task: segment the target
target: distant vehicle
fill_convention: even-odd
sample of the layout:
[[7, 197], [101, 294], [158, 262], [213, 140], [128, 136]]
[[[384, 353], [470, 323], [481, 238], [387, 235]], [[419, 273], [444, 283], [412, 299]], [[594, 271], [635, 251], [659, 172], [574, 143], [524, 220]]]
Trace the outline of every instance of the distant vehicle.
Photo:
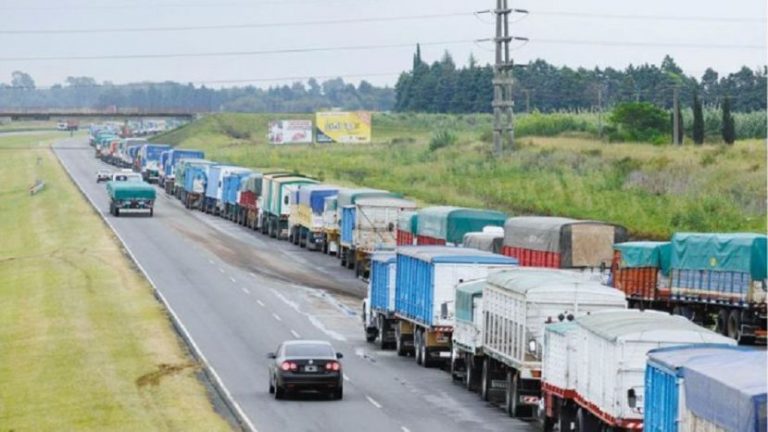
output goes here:
[[57, 130], [62, 131], [67, 131], [67, 123], [63, 121], [59, 121], [57, 125]]
[[266, 355], [272, 361], [269, 366], [269, 392], [275, 395], [275, 399], [283, 399], [289, 391], [311, 390], [320, 391], [328, 391], [331, 397], [338, 400], [343, 398], [343, 377], [342, 366], [339, 360], [344, 356], [340, 353], [336, 352], [330, 343], [323, 341], [299, 340], [297, 341], [286, 341], [279, 345], [276, 352]]
[[110, 200], [110, 214], [119, 217], [123, 210], [139, 210], [148, 211], [149, 216], [152, 217], [153, 213], [154, 202], [156, 198], [156, 189], [151, 185], [144, 182], [139, 179], [139, 181], [112, 181], [108, 182], [106, 187]]
[[111, 170], [105, 169], [101, 169], [97, 171], [96, 175], [96, 179], [97, 183], [99, 183], [103, 181], [108, 181], [112, 179], [113, 174]]
[[111, 180], [117, 182], [143, 182], [141, 174], [133, 172], [127, 171], [120, 171], [122, 172], [113, 173]]
[[65, 121], [59, 121], [57, 124], [57, 130], [62, 131], [75, 131], [79, 130], [79, 121], [77, 120], [67, 120]]

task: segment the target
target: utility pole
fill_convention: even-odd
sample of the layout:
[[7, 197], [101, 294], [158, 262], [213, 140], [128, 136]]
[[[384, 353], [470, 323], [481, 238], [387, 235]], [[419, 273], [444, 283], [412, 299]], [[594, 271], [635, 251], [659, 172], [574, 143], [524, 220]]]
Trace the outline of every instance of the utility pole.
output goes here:
[[501, 155], [504, 149], [510, 150], [514, 149], [514, 122], [513, 111], [514, 103], [512, 97], [512, 75], [513, 63], [510, 57], [510, 43], [512, 39], [509, 33], [509, 16], [512, 11], [508, 6], [508, 0], [497, 0], [494, 13], [496, 17], [495, 52], [494, 79], [493, 78], [494, 96], [492, 105], [494, 114], [493, 128], [494, 152], [496, 156]]
[[522, 90], [525, 94], [526, 98], [526, 113], [530, 114], [530, 89], [524, 89]]
[[679, 89], [676, 85], [673, 89], [673, 144], [677, 145], [681, 145], [679, 138], [679, 119]]
[[602, 110], [603, 112], [602, 103], [602, 88], [598, 87], [597, 91], [598, 105], [598, 137], [602, 137], [603, 130], [602, 117]]

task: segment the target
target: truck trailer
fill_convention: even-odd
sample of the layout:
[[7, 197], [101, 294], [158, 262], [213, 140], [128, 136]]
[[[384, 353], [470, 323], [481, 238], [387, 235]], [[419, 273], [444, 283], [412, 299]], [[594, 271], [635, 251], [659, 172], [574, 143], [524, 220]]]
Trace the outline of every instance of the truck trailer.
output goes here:
[[542, 349], [545, 326], [549, 323], [568, 321], [587, 314], [608, 309], [626, 308], [626, 300], [622, 292], [566, 271], [536, 268], [518, 268], [489, 275], [483, 289], [482, 302], [484, 320], [482, 357], [465, 356], [465, 368], [477, 368], [472, 375], [480, 377], [480, 395], [485, 400], [497, 399], [500, 395], [507, 413], [515, 417], [533, 417], [541, 398]]
[[395, 299], [395, 338], [397, 355], [414, 354], [417, 364], [427, 367], [450, 363], [452, 353], [451, 338], [453, 333], [455, 289], [457, 284], [464, 281], [487, 277], [491, 272], [517, 266], [517, 261], [511, 258], [472, 249], [441, 246], [404, 246], [397, 249]]
[[298, 189], [297, 224], [292, 235], [295, 243], [310, 250], [324, 250], [326, 246], [323, 218], [325, 198], [338, 195], [339, 187], [334, 185], [320, 184], [315, 185], [303, 185]]
[[371, 261], [371, 273], [368, 283], [368, 291], [367, 296], [363, 303], [363, 311], [362, 316], [366, 341], [371, 342], [377, 341], [381, 349], [395, 348], [396, 344], [395, 333], [395, 325], [396, 263], [397, 257], [395, 251], [377, 251], [372, 254]]
[[337, 209], [338, 199], [338, 195], [325, 197], [323, 207], [323, 227], [324, 239], [325, 239], [323, 252], [328, 255], [339, 256], [340, 246], [340, 229]]
[[139, 170], [145, 182], [150, 183], [156, 183], [159, 181], [160, 167], [160, 157], [162, 152], [169, 150], [172, 146], [165, 144], [152, 144], [148, 143], [141, 146], [138, 152], [138, 162]]
[[149, 217], [153, 216], [154, 202], [156, 198], [156, 193], [155, 188], [146, 183], [138, 181], [134, 182], [116, 181], [111, 181], [106, 184], [107, 193], [110, 199], [110, 214], [119, 217], [123, 211], [132, 210], [137, 210], [148, 211]]
[[318, 183], [317, 181], [306, 177], [289, 175], [287, 176], [277, 175], [279, 176], [265, 176], [264, 188], [267, 189], [267, 193], [264, 207], [263, 205], [262, 231], [274, 238], [282, 239], [287, 237], [288, 233], [288, 218], [291, 212], [290, 197], [290, 186], [314, 184]]
[[[698, 344], [656, 349], [649, 352], [645, 373], [644, 396], [644, 430], [659, 432], [708, 431], [744, 431], [757, 432], [766, 430], [766, 357], [764, 351], [730, 345]], [[707, 389], [698, 389], [696, 378], [690, 386], [686, 384], [686, 370], [698, 370], [701, 363], [716, 364], [718, 383], [704, 379]], [[692, 396], [696, 400], [691, 405], [700, 411], [695, 413], [687, 404]], [[696, 393], [686, 397], [687, 392]]]
[[546, 328], [542, 382], [543, 397], [540, 414], [544, 421], [545, 430], [552, 431], [558, 424], [561, 431], [587, 432], [605, 430], [624, 431], [643, 430], [643, 407], [646, 360], [648, 352], [653, 349], [692, 344], [734, 344], [729, 339], [697, 325], [684, 318], [657, 311], [627, 309], [596, 312], [576, 318], [572, 328]]
[[492, 226], [502, 227], [508, 217], [502, 212], [487, 210], [445, 206], [421, 208], [418, 213], [418, 220], [416, 241], [418, 245], [437, 245], [460, 246], [464, 240], [464, 235], [470, 232], [482, 231], [485, 227]]
[[238, 197], [236, 222], [253, 230], [258, 230], [259, 226], [259, 215], [258, 200], [262, 193], [262, 183], [264, 173], [254, 172], [241, 181]]
[[208, 171], [205, 193], [203, 200], [203, 206], [201, 210], [207, 213], [219, 216], [222, 212], [224, 208], [223, 198], [224, 186], [224, 179], [231, 174], [240, 173], [251, 173], [250, 169], [229, 165], [221, 164], [211, 165]]
[[397, 232], [397, 246], [405, 246], [416, 245], [416, 235], [418, 227], [418, 211], [409, 212], [402, 211], [398, 219]]
[[176, 195], [176, 190], [178, 189], [175, 184], [175, 170], [178, 163], [181, 159], [199, 159], [201, 160], [205, 158], [205, 153], [199, 150], [185, 149], [171, 149], [165, 159], [162, 168], [162, 172], [160, 180], [167, 194], [172, 195]]

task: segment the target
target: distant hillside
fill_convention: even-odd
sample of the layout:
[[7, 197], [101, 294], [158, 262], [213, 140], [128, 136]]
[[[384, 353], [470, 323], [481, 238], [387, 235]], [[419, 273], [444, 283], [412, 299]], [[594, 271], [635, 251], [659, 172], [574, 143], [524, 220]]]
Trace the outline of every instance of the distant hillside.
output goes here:
[[[732, 147], [716, 145], [674, 147], [643, 144], [606, 144], [590, 138], [588, 131], [566, 136], [519, 138], [520, 150], [496, 160], [490, 154], [490, 115], [436, 115], [378, 114], [373, 117], [374, 143], [370, 145], [273, 146], [266, 143], [266, 123], [276, 118], [312, 118], [300, 115], [222, 114], [205, 118], [159, 137], [157, 141], [206, 150], [208, 158], [251, 167], [293, 169], [329, 182], [383, 188], [404, 193], [424, 204], [448, 204], [499, 209], [512, 214], [554, 215], [603, 220], [628, 226], [635, 237], [664, 239], [673, 231], [766, 231], [766, 150], [764, 140], [739, 141]], [[570, 121], [590, 123], [589, 117], [575, 117]], [[527, 119], [520, 118], [520, 126], [526, 128]]]

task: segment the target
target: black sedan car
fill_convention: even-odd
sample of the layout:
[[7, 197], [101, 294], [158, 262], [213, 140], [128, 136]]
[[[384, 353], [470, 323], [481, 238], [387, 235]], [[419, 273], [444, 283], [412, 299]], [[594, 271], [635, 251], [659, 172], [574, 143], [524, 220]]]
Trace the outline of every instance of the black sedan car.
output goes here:
[[272, 359], [269, 365], [269, 392], [274, 394], [276, 399], [283, 399], [287, 392], [307, 390], [312, 390], [329, 393], [334, 399], [343, 399], [343, 377], [342, 366], [339, 360], [343, 357], [341, 353], [336, 352], [330, 343], [323, 341], [299, 340], [285, 341], [279, 345], [276, 352], [267, 354], [267, 358]]

